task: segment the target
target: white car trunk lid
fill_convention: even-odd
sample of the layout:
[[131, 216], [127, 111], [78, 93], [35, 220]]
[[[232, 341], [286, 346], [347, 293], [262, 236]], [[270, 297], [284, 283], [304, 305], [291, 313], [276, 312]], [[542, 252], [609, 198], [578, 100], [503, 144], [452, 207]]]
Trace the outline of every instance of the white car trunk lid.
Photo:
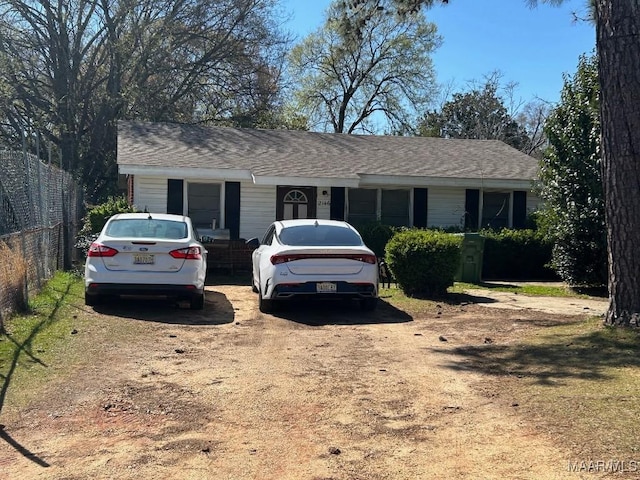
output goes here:
[[297, 275], [349, 275], [356, 274], [362, 271], [366, 263], [361, 260], [367, 253], [362, 250], [356, 249], [328, 249], [324, 248], [313, 251], [306, 249], [303, 251], [292, 250], [278, 253], [286, 259], [285, 263], [290, 273]]
[[189, 247], [184, 241], [177, 241], [159, 240], [155, 241], [139, 240], [131, 241], [119, 239], [108, 242], [104, 245], [119, 250], [117, 254], [111, 257], [102, 257], [105, 266], [109, 271], [172, 272], [178, 272], [184, 264], [185, 258], [173, 258], [169, 252], [177, 249]]

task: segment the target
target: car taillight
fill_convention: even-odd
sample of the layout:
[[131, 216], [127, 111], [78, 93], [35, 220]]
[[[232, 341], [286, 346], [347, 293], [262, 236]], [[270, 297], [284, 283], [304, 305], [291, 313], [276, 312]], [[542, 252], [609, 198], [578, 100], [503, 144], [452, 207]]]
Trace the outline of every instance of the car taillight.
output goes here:
[[311, 259], [345, 259], [357, 261], [370, 264], [377, 264], [377, 259], [375, 255], [363, 254], [275, 254], [270, 259], [271, 263], [274, 265], [285, 263], [298, 260]]
[[182, 259], [202, 259], [201, 253], [201, 249], [198, 247], [185, 247], [187, 248], [178, 249], [168, 252], [173, 258]]
[[91, 245], [88, 251], [88, 257], [112, 257], [119, 253], [116, 249], [94, 242]]

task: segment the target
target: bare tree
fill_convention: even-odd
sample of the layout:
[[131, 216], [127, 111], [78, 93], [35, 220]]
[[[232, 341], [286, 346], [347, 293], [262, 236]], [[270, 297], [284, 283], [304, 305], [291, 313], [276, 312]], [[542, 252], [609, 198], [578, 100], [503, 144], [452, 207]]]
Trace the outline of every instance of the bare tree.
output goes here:
[[416, 112], [421, 111], [433, 98], [435, 90], [434, 74], [430, 55], [440, 43], [435, 26], [427, 21], [420, 12], [402, 17], [388, 10], [391, 1], [381, 1], [371, 5], [356, 1], [351, 5], [336, 1], [328, 8], [326, 24], [294, 48], [290, 55], [292, 77], [298, 86], [294, 93], [297, 104], [316, 128], [340, 133], [371, 132], [381, 129], [375, 122], [383, 122], [387, 129], [399, 132], [412, 129]]
[[279, 29], [275, 0], [8, 0], [0, 4], [0, 100], [4, 115], [0, 122], [0, 141], [9, 146], [19, 145], [24, 130], [36, 131], [53, 145], [55, 159], [85, 182], [90, 198], [98, 198], [112, 192], [116, 184], [116, 122], [118, 118], [190, 122], [233, 121], [234, 115], [259, 117], [279, 96], [279, 77], [289, 39]]
[[552, 104], [546, 101], [539, 99], [534, 99], [524, 105], [515, 117], [517, 121], [527, 134], [527, 141], [520, 150], [536, 158], [540, 159], [544, 148], [548, 145], [548, 140], [544, 130], [545, 123], [552, 109]]

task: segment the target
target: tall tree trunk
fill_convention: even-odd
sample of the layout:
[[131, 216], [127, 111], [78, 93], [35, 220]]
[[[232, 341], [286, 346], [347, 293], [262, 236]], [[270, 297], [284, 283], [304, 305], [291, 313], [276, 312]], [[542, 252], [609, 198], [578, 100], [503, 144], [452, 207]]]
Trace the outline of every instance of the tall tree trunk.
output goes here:
[[640, 0], [596, 0], [597, 28], [597, 46], [601, 87], [601, 112], [603, 175], [609, 258], [609, 287], [610, 303], [605, 322], [610, 325], [627, 326], [640, 326], [640, 231]]

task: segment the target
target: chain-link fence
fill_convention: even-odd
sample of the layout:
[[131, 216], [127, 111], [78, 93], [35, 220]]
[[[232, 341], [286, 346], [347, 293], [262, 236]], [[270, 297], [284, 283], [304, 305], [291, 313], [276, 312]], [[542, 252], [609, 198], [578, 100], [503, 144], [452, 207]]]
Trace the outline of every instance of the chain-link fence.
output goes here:
[[0, 327], [5, 316], [27, 304], [29, 295], [39, 290], [43, 283], [59, 269], [70, 269], [75, 259], [74, 241], [80, 221], [82, 201], [81, 191], [71, 174], [44, 162], [31, 154], [12, 151], [0, 151]]

